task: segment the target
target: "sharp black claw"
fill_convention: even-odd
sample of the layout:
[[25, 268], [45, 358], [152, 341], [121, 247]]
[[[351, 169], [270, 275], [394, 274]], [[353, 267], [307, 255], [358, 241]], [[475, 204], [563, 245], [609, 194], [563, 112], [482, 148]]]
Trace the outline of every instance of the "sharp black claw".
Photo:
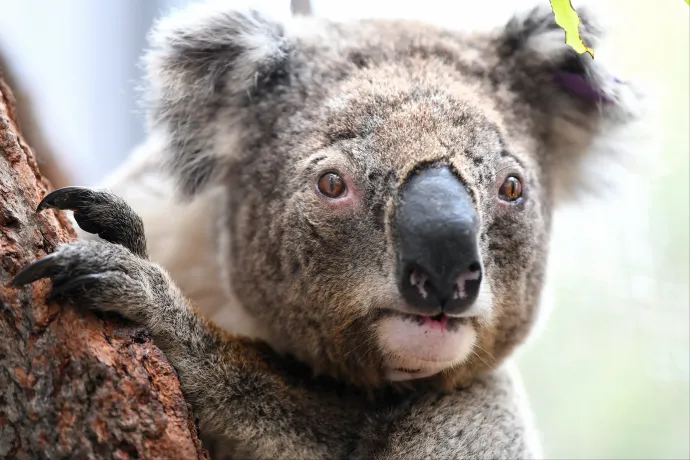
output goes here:
[[57, 254], [51, 254], [34, 262], [23, 269], [11, 280], [10, 285], [12, 287], [17, 287], [31, 283], [39, 279], [49, 276], [55, 264]]
[[90, 189], [85, 187], [73, 186], [68, 186], [57, 189], [47, 194], [38, 205], [36, 212], [40, 212], [47, 208], [55, 208], [63, 210], [69, 209], [73, 210], [86, 201], [94, 192]]
[[87, 275], [83, 275], [75, 278], [58, 286], [53, 288], [50, 294], [46, 300], [48, 301], [52, 301], [59, 297], [66, 292], [78, 286], [87, 284], [90, 282], [96, 281], [103, 278], [108, 275], [102, 274], [91, 274]]

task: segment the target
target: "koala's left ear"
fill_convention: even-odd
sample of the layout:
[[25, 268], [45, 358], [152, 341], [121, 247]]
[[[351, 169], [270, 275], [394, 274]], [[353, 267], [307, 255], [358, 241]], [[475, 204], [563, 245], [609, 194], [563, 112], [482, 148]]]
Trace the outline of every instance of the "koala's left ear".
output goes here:
[[574, 195], [577, 187], [593, 185], [582, 181], [591, 178], [586, 170], [594, 160], [619, 153], [629, 147], [621, 143], [622, 134], [644, 115], [642, 93], [631, 84], [622, 80], [620, 75], [614, 75], [595, 53], [603, 33], [594, 22], [589, 11], [583, 8], [577, 10], [581, 20], [579, 31], [584, 43], [594, 51], [594, 58], [588, 53], [579, 54], [565, 43], [565, 33], [556, 23], [551, 9], [546, 5], [534, 9], [525, 15], [513, 18], [495, 37], [493, 44], [497, 60], [491, 71], [491, 77], [506, 97], [506, 101], [518, 123], [528, 121], [529, 128], [539, 141], [541, 159], [557, 197]]
[[246, 103], [258, 91], [271, 84], [285, 67], [291, 47], [284, 35], [284, 16], [270, 15], [254, 6], [243, 7], [236, 1], [207, 0], [192, 4], [165, 17], [156, 24], [149, 38], [150, 48], [144, 58], [147, 83], [144, 102], [148, 113], [149, 129], [163, 136], [170, 168], [182, 192], [188, 196], [194, 195], [222, 171], [223, 158], [214, 142], [232, 143], [231, 137], [237, 130], [225, 125], [221, 134], [213, 131], [219, 127], [213, 121], [221, 108]]

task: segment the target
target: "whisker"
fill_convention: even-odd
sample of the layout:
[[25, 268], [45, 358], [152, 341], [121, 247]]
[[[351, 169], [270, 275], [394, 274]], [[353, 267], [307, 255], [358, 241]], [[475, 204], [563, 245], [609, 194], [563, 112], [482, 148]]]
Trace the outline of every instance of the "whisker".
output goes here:
[[488, 355], [488, 356], [492, 358], [494, 362], [496, 362], [496, 358], [490, 353], [489, 352], [478, 345], [475, 344], [474, 347], [478, 348]]
[[471, 352], [478, 358], [488, 367], [493, 370], [496, 370], [491, 366], [485, 361], [482, 358], [479, 354], [474, 351]]
[[353, 348], [349, 351], [344, 354], [344, 356], [349, 356], [349, 355], [363, 346], [365, 346], [369, 347], [369, 345], [377, 339], [373, 336], [369, 336], [371, 337], [368, 337]]

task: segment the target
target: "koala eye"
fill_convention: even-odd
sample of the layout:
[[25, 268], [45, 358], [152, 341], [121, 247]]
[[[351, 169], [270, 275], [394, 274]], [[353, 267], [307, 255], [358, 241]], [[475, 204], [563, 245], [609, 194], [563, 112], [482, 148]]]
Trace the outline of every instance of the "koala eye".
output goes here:
[[514, 176], [508, 176], [503, 183], [500, 188], [499, 193], [501, 199], [510, 202], [515, 201], [522, 196], [522, 183], [518, 177]]
[[346, 184], [342, 177], [333, 172], [328, 172], [321, 176], [318, 182], [318, 188], [320, 193], [330, 198], [339, 198], [346, 192]]

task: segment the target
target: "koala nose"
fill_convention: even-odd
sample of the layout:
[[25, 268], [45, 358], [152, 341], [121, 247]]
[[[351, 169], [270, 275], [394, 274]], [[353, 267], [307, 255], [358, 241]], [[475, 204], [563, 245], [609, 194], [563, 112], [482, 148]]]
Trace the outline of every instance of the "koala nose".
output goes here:
[[420, 314], [433, 316], [441, 313], [458, 315], [466, 311], [477, 298], [482, 277], [482, 272], [477, 239], [478, 217], [469, 194], [458, 178], [447, 167], [426, 169], [411, 177], [402, 190], [396, 209], [393, 227], [398, 253], [398, 281], [401, 294], [411, 308], [415, 308]]

